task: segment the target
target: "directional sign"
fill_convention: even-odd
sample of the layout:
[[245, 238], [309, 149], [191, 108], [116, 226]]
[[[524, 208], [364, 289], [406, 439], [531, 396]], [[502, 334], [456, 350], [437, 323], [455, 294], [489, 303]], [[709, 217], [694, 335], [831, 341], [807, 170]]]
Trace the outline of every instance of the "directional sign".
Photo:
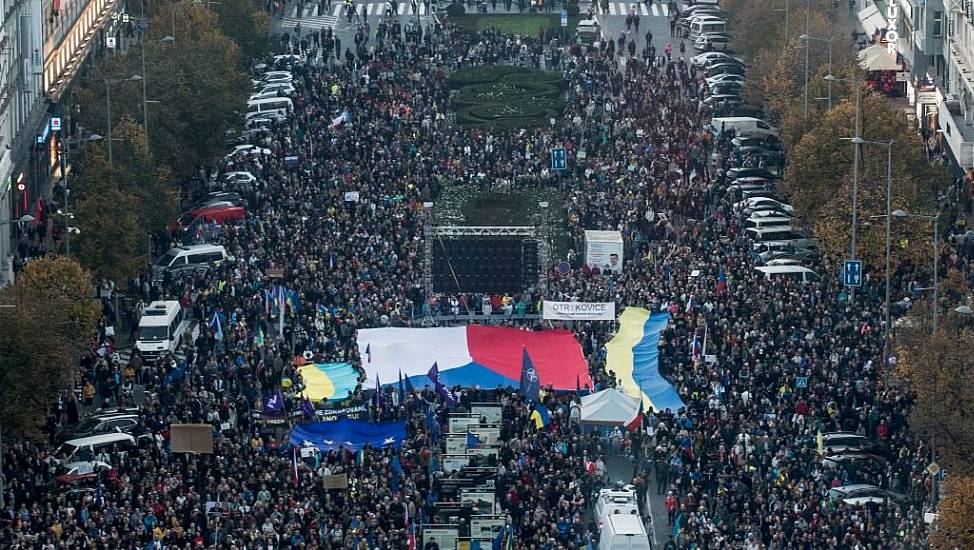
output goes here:
[[567, 27], [568, 25], [568, 14], [567, 10], [562, 10], [561, 13], [561, 27]]
[[846, 260], [843, 265], [843, 284], [847, 287], [862, 287], [862, 262], [858, 260]]
[[565, 170], [567, 167], [567, 154], [565, 148], [556, 148], [551, 150], [551, 170]]

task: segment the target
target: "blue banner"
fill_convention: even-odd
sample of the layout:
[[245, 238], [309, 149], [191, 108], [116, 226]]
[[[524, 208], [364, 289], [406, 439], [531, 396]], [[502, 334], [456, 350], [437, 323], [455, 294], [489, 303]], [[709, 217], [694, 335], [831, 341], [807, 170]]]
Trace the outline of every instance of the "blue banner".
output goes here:
[[395, 422], [373, 423], [362, 420], [355, 420], [347, 418], [342, 418], [335, 421], [300, 424], [294, 427], [290, 436], [291, 444], [295, 446], [313, 446], [323, 451], [334, 450], [341, 448], [349, 449], [355, 451], [368, 445], [374, 448], [382, 448], [388, 446], [399, 447], [406, 436], [405, 431], [405, 421]]

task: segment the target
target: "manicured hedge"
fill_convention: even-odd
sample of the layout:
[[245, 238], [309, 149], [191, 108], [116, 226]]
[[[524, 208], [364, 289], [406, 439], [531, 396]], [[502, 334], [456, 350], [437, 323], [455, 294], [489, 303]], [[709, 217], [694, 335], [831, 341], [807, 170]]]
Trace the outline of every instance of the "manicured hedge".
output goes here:
[[452, 88], [458, 88], [473, 84], [489, 83], [496, 82], [503, 79], [507, 75], [514, 75], [532, 72], [531, 70], [523, 67], [518, 67], [502, 65], [484, 65], [464, 68], [450, 75], [449, 80]]
[[452, 106], [456, 113], [456, 122], [461, 125], [486, 126], [501, 130], [525, 128], [549, 123], [550, 118], [560, 119], [564, 111], [563, 89], [565, 85], [562, 75], [519, 67], [496, 65], [464, 68], [450, 76], [451, 87], [459, 90], [453, 95]]
[[465, 6], [461, 3], [451, 3], [446, 9], [447, 15], [451, 17], [457, 17], [465, 15]]

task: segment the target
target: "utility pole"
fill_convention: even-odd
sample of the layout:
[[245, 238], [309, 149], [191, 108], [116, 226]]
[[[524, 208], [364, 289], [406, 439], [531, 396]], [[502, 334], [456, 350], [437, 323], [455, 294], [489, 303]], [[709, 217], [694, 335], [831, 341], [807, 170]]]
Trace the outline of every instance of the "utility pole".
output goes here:
[[[855, 136], [853, 140], [854, 148], [853, 179], [852, 216], [852, 227], [850, 259], [855, 261], [857, 250], [858, 212], [858, 199], [859, 169], [861, 150], [861, 143], [862, 139], [860, 135], [861, 131], [861, 87], [858, 77], [855, 83], [856, 91], [855, 114]], [[850, 300], [854, 301], [855, 297], [855, 287], [850, 287]]]

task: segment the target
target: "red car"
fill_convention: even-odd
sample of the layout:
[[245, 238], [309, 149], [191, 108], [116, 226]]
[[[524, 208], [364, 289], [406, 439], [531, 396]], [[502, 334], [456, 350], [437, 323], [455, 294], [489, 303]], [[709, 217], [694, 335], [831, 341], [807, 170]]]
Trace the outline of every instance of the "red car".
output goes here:
[[231, 202], [216, 202], [197, 208], [192, 209], [182, 214], [174, 223], [170, 225], [170, 230], [174, 232], [188, 227], [196, 222], [216, 223], [221, 225], [228, 221], [241, 220], [245, 218], [245, 210], [243, 206], [236, 205]]

